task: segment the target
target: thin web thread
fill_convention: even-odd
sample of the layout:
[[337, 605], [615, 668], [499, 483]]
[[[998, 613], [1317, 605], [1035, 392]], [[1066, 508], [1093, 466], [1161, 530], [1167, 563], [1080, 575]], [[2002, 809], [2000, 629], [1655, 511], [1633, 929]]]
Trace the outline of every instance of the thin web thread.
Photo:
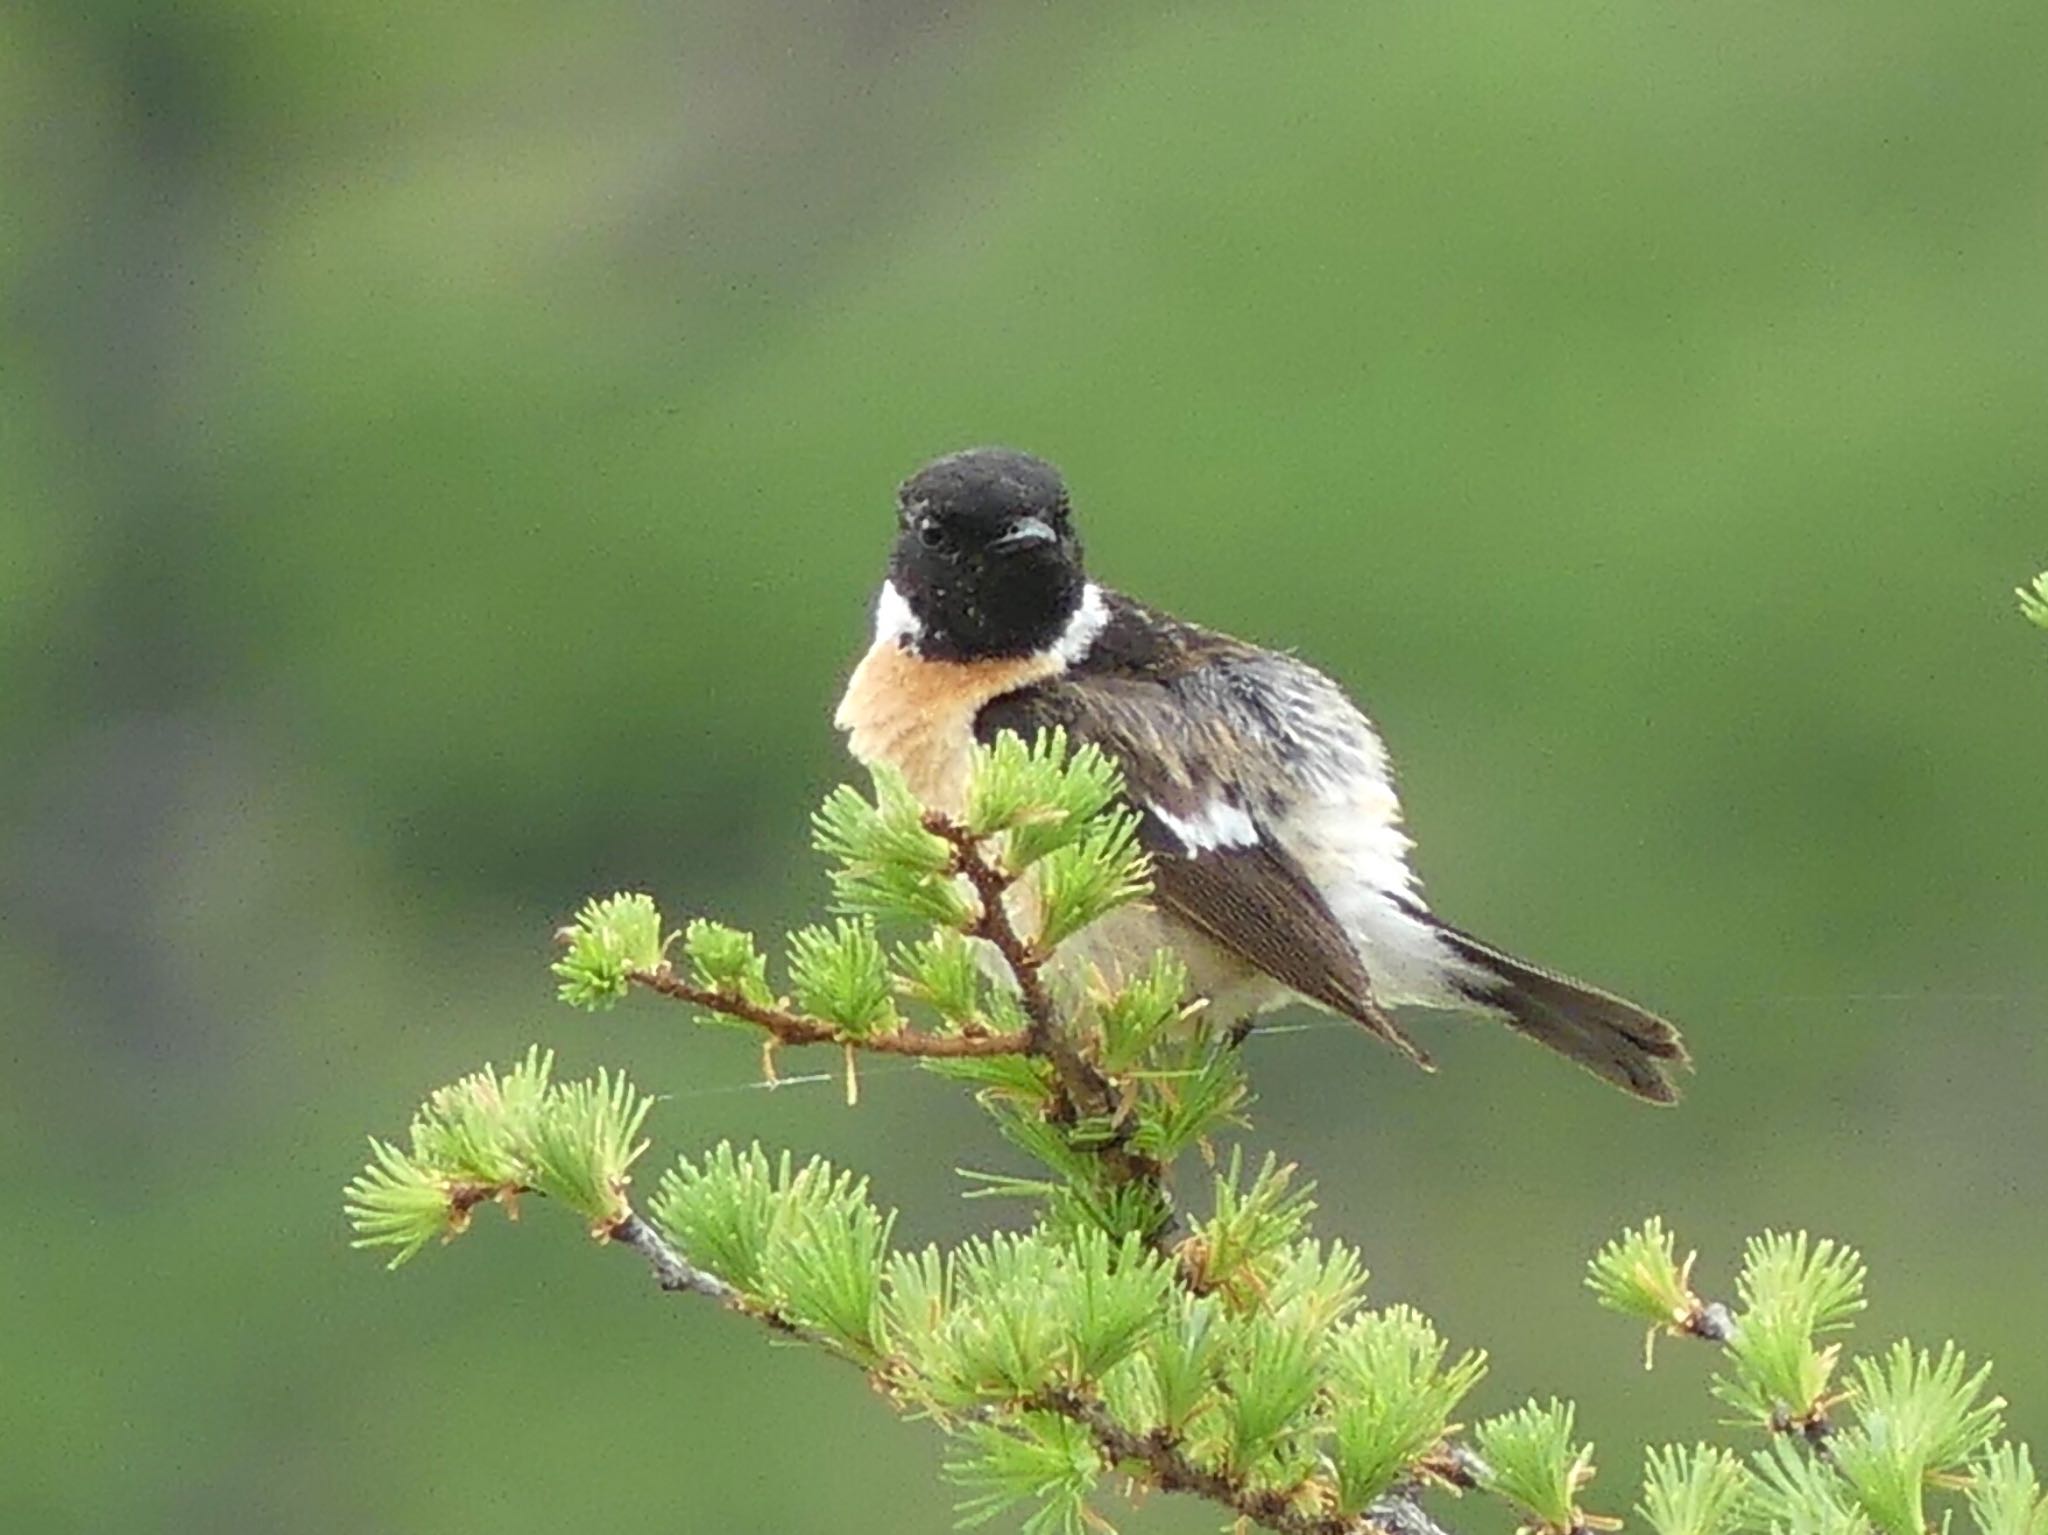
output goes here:
[[[1945, 1005], [2034, 1005], [2048, 1003], [2048, 997], [1972, 992], [1846, 992], [1838, 993], [1779, 993], [1726, 998], [1719, 1005], [1729, 1007], [1763, 1004], [1812, 1005], [1832, 1003], [1919, 1003]], [[683, 1101], [753, 1092], [779, 1092], [786, 1089], [824, 1085], [844, 1086], [844, 1071], [832, 1070], [688, 1089], [656, 1095], [663, 1101]], [[1360, 1026], [1347, 1019], [1328, 1017], [1293, 1023], [1257, 1025], [1247, 1040], [1250, 1046], [1284, 1037], [1340, 1030], [1356, 1032]], [[923, 1066], [914, 1060], [879, 1063], [864, 1062], [858, 1070], [862, 1081], [913, 1074], [925, 1075]]]

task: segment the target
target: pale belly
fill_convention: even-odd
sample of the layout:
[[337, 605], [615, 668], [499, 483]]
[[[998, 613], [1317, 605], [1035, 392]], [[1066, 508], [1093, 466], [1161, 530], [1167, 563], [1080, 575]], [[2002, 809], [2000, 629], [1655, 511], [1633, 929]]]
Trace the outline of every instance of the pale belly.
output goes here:
[[[1146, 903], [1114, 912], [1059, 947], [1051, 966], [1059, 986], [1087, 985], [1097, 974], [1114, 987], [1145, 971], [1160, 950], [1171, 950], [1188, 972], [1187, 998], [1207, 998], [1210, 1016], [1232, 1025], [1295, 999], [1293, 993], [1202, 934]], [[1013, 907], [1020, 922], [1029, 923], [1033, 915], [1028, 895]]]

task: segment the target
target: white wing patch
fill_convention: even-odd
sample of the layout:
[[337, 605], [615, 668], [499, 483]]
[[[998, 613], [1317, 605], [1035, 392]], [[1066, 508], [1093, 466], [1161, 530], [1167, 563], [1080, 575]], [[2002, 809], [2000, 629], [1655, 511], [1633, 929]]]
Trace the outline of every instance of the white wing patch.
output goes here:
[[1155, 804], [1147, 807], [1154, 816], [1173, 833], [1189, 857], [1211, 851], [1254, 846], [1260, 842], [1260, 831], [1250, 814], [1241, 807], [1219, 796], [1188, 817], [1180, 817]]

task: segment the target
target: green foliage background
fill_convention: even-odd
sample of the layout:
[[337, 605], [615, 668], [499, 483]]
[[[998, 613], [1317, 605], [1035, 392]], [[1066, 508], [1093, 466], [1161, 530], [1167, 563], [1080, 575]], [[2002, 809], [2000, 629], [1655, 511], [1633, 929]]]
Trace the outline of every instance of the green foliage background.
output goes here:
[[[1495, 1361], [1483, 1408], [1557, 1390], [1606, 1449], [1605, 1507], [1627, 1501], [1635, 1442], [1697, 1432], [1703, 1363], [1672, 1347], [1654, 1376], [1580, 1291], [1580, 1260], [1621, 1222], [1655, 1208], [1704, 1246], [1701, 1288], [1725, 1287], [1738, 1236], [1770, 1223], [1832, 1230], [1870, 1257], [1882, 1325], [1994, 1357], [2018, 1436], [2048, 1436], [2044, 821], [2048, 659], [2010, 594], [2048, 559], [2045, 10], [2035, 5], [1030, 7], [929, 5], [62, 6], [30, 2], [0, 17], [0, 993], [8, 1069], [0, 1074], [0, 1527], [45, 1530], [944, 1529], [934, 1441], [880, 1412], [850, 1373], [654, 1293], [626, 1256], [486, 1228], [397, 1287], [346, 1246], [336, 1200], [370, 1125], [396, 1131], [421, 1087], [546, 1038], [572, 1073], [606, 1061], [671, 1094], [649, 1125], [664, 1152], [757, 1135], [869, 1169], [911, 1243], [963, 1229], [951, 1167], [988, 1156], [975, 1111], [937, 1079], [871, 1069], [857, 1112], [824, 1085], [753, 1091], [754, 1052], [639, 1008], [591, 1022], [551, 1005], [546, 934], [587, 890], [637, 887], [753, 925], [793, 925], [816, 900], [804, 815], [846, 768], [825, 716], [864, 630], [896, 479], [930, 453], [996, 438], [1063, 463], [1104, 578], [1312, 657], [1359, 687], [1398, 751], [1433, 898], [1487, 935], [1643, 996], [1687, 1025], [1703, 1068], [1679, 1113], [1649, 1113], [1498, 1033], [1433, 1027], [1434, 1081], [1341, 1027], [1259, 1039], [1260, 1135], [1319, 1175], [1329, 1225], [1366, 1247], [1379, 1300], [1412, 1299]], [[1202, 1511], [1157, 1506], [1147, 1528], [1206, 1528]]]

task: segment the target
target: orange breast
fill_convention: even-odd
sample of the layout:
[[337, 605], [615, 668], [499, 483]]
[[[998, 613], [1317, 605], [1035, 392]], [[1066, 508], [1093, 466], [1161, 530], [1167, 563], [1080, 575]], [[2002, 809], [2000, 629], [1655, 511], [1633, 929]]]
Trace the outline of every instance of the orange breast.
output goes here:
[[1064, 663], [1055, 655], [971, 662], [930, 661], [906, 651], [894, 637], [879, 640], [858, 665], [835, 714], [835, 724], [848, 734], [851, 753], [864, 764], [887, 763], [903, 773], [916, 796], [932, 809], [955, 814], [963, 808], [966, 780], [975, 741], [972, 724], [982, 707], [999, 696], [1058, 674]]

